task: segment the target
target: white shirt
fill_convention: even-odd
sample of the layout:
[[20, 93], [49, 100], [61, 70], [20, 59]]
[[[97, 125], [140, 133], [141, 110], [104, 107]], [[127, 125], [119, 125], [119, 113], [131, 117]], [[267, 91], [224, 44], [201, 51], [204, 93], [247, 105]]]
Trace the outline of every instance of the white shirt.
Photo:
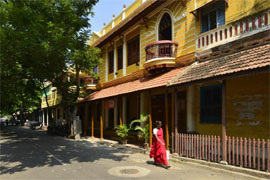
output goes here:
[[153, 134], [156, 134], [157, 136], [158, 129], [156, 128], [153, 129]]

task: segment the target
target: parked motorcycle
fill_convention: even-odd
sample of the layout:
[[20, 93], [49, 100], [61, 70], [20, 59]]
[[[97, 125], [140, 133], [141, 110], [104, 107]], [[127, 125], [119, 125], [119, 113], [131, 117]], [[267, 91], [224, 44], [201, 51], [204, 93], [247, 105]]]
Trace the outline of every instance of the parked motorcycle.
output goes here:
[[42, 129], [42, 122], [38, 121], [31, 123], [30, 128], [33, 130]]

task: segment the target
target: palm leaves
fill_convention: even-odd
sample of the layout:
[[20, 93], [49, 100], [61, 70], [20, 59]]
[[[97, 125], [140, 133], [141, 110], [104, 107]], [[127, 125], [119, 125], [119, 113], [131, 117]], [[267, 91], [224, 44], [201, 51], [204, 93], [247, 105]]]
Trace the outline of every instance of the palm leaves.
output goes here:
[[[148, 116], [143, 113], [140, 115], [140, 119], [134, 120], [131, 122], [129, 126], [125, 124], [115, 127], [116, 133], [122, 140], [125, 140], [128, 136], [128, 134], [130, 130], [134, 130], [139, 131], [137, 135], [138, 135], [139, 139], [144, 139], [146, 144], [147, 142], [148, 144], [149, 136], [149, 131]], [[135, 123], [139, 123], [141, 125], [136, 125], [134, 129], [133, 127]], [[143, 127], [139, 126], [142, 125], [141, 124], [145, 126]]]

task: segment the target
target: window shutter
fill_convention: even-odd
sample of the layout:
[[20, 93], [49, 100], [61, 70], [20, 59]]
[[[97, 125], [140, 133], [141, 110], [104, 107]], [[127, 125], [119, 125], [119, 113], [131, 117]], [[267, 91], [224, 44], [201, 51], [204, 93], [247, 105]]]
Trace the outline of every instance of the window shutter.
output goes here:
[[113, 73], [114, 71], [114, 51], [113, 50], [109, 52], [109, 73]]
[[117, 54], [118, 58], [117, 57], [118, 63], [117, 62], [118, 65], [118, 70], [122, 69], [123, 63], [123, 46], [121, 46], [123, 45], [119, 46], [117, 50]]
[[203, 33], [207, 31], [208, 31], [208, 25], [209, 27], [208, 22], [208, 14], [204, 15], [202, 15], [202, 19], [201, 24], [202, 22], [202, 28], [201, 26], [202, 30], [201, 32]]
[[217, 8], [217, 27], [218, 27], [225, 24], [225, 6], [223, 5]]

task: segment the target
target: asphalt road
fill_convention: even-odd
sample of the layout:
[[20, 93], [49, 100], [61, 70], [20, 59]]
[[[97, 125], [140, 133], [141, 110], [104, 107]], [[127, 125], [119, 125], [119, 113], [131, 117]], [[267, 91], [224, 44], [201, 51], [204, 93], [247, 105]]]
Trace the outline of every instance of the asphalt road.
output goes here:
[[1, 171], [0, 180], [13, 179], [19, 180], [23, 179], [27, 180], [34, 179], [88, 179], [95, 180], [93, 179], [118, 180], [124, 179], [169, 180], [190, 180], [188, 179], [223, 180], [238, 179], [240, 180], [255, 179], [251, 177], [226, 171], [222, 171], [183, 163], [177, 163], [169, 162], [172, 167], [168, 170], [161, 167], [154, 166], [151, 159], [146, 155], [138, 153], [127, 152], [114, 148], [105, 146], [87, 141], [77, 141], [65, 139], [61, 137], [52, 136], [48, 136], [45, 131], [36, 131], [23, 127], [8, 127], [0, 130], [0, 139], [1, 147], [0, 155]]

